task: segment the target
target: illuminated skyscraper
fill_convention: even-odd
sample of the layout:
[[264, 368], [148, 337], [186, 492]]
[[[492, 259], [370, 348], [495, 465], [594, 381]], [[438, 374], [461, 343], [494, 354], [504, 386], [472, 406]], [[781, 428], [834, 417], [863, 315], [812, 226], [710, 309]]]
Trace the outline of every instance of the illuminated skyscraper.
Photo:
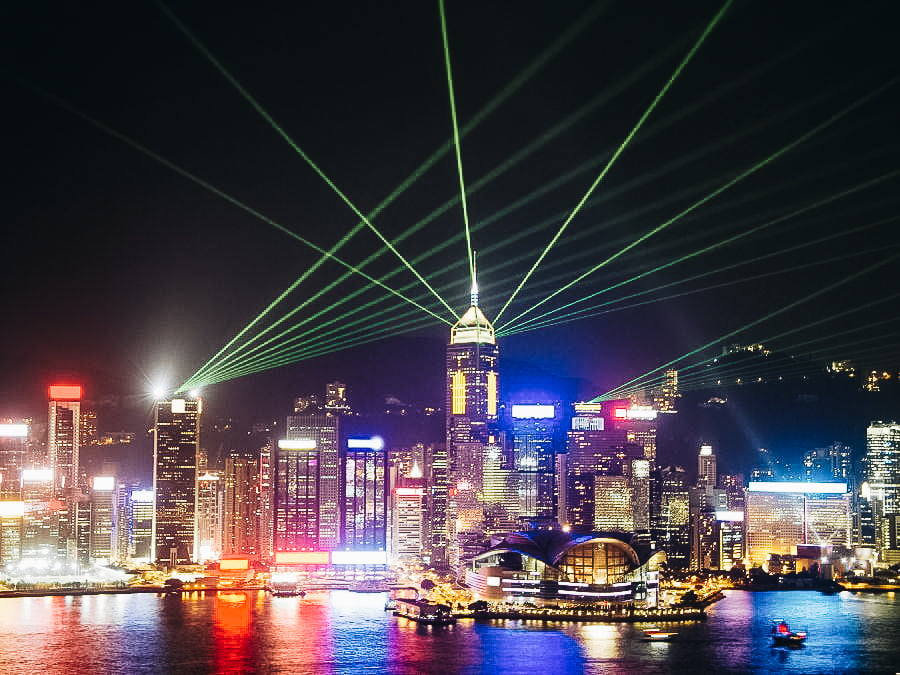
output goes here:
[[193, 562], [197, 552], [196, 530], [198, 462], [202, 403], [200, 398], [157, 401], [154, 430], [154, 469], [153, 488], [155, 504], [152, 532], [153, 559], [171, 566]]
[[274, 441], [269, 437], [260, 449], [259, 470], [259, 502], [260, 554], [263, 560], [268, 561], [274, 559], [274, 469], [273, 465], [274, 457]]
[[259, 559], [261, 555], [260, 544], [260, 506], [259, 463], [256, 458], [246, 457], [232, 451], [226, 460], [224, 480], [224, 495], [222, 553], [226, 555], [241, 554], [246, 555], [253, 559]]
[[354, 436], [347, 438], [343, 464], [343, 506], [341, 510], [342, 545], [352, 550], [387, 551], [388, 504], [389, 488], [388, 483], [387, 452], [384, 441], [380, 436], [361, 437]]
[[28, 424], [0, 423], [0, 564], [19, 560], [21, 556], [24, 530], [25, 503], [22, 494], [22, 470], [24, 466], [26, 454], [26, 442], [29, 429]]
[[529, 529], [529, 524], [535, 527], [545, 527], [556, 523], [558, 499], [558, 487], [556, 483], [556, 458], [562, 436], [560, 426], [561, 410], [557, 403], [539, 404], [512, 404], [511, 409], [511, 419], [514, 465], [518, 480], [519, 504], [518, 515], [522, 523], [521, 529]]
[[153, 555], [152, 536], [153, 532], [152, 528], [154, 519], [154, 496], [152, 491], [135, 489], [130, 492], [130, 516], [128, 524], [129, 532], [128, 557], [135, 562], [151, 562]]
[[26, 448], [29, 426], [24, 423], [0, 423], [0, 501], [12, 500], [16, 501], [21, 499], [21, 470], [26, 467]]
[[[644, 447], [635, 441], [629, 418], [630, 402], [622, 401], [576, 403], [570, 429], [567, 433], [566, 480], [567, 523], [577, 532], [589, 532], [614, 522], [631, 523], [634, 529], [647, 529], [649, 525], [649, 461], [645, 456]], [[620, 511], [627, 502], [627, 516]]]
[[845, 482], [812, 483], [779, 481], [751, 482], [747, 490], [746, 511], [747, 555], [752, 565], [764, 566], [770, 555], [797, 555], [797, 546], [807, 544], [849, 547], [851, 527], [850, 496]]
[[338, 547], [340, 530], [339, 502], [340, 488], [338, 438], [338, 417], [323, 415], [293, 415], [287, 418], [287, 438], [278, 441], [275, 464], [274, 485], [274, 551], [332, 550]]
[[698, 464], [697, 483], [698, 487], [716, 488], [716, 458], [711, 445], [705, 444], [701, 446], [698, 457]]
[[900, 514], [900, 424], [894, 422], [886, 423], [880, 422], [871, 422], [867, 430], [867, 441], [866, 454], [863, 460], [863, 478], [868, 484], [869, 501], [874, 519], [876, 544], [881, 553], [900, 545], [891, 536], [891, 526], [892, 516]]
[[[477, 285], [473, 282], [471, 305], [451, 329], [451, 336], [446, 355], [446, 387], [447, 445], [450, 486], [449, 522], [433, 524], [432, 537], [439, 541], [433, 542], [432, 563], [438, 566], [445, 565], [458, 555], [458, 548], [450, 535], [456, 533], [466, 538], [479, 534], [466, 524], [484, 520], [473, 515], [482, 505], [478, 496], [482, 489], [483, 471], [483, 458], [485, 447], [496, 439], [499, 392], [498, 363], [499, 354], [493, 327], [478, 305]], [[447, 551], [446, 541], [457, 553]], [[464, 513], [465, 519], [457, 518]]]
[[111, 476], [96, 476], [91, 483], [90, 500], [91, 504], [90, 535], [90, 559], [98, 564], [107, 564], [111, 562], [113, 557], [113, 530], [116, 516], [115, 501], [115, 478]]
[[654, 403], [658, 412], [668, 413], [672, 413], [676, 412], [676, 403], [677, 399], [680, 395], [679, 390], [678, 375], [678, 371], [674, 369], [668, 369], [665, 373], [665, 378], [660, 390], [654, 395]]
[[197, 544], [195, 550], [195, 558], [197, 562], [204, 562], [218, 559], [222, 553], [222, 527], [223, 495], [222, 482], [218, 473], [205, 470], [197, 479], [197, 503], [196, 516]]
[[48, 449], [50, 464], [54, 477], [54, 484], [57, 490], [72, 490], [78, 487], [78, 476], [81, 422], [80, 418], [82, 391], [81, 385], [50, 385], [49, 390], [48, 423]]
[[345, 384], [340, 382], [333, 382], [326, 385], [325, 402], [324, 408], [327, 414], [340, 415], [350, 414], [351, 409], [347, 397], [347, 389]]
[[690, 497], [687, 473], [682, 467], [669, 466], [655, 470], [651, 484], [651, 535], [657, 547], [666, 553], [668, 566], [673, 569], [689, 569], [691, 554]]

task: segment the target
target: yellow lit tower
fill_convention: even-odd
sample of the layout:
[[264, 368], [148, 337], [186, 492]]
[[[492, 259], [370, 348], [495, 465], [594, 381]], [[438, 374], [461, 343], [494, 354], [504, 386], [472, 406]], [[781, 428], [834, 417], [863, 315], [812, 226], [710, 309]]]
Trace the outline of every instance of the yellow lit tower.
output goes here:
[[[445, 561], [455, 566], [465, 556], [466, 540], [479, 538], [483, 521], [481, 501], [485, 447], [497, 445], [498, 397], [499, 393], [498, 370], [498, 350], [494, 328], [479, 306], [477, 282], [473, 280], [470, 306], [452, 328], [446, 357], [447, 373], [446, 396], [448, 469], [447, 496], [440, 495], [439, 488], [432, 494], [436, 502], [443, 498], [447, 500], [448, 521], [445, 528], [433, 522], [433, 534], [440, 534], [432, 539], [432, 564], [439, 564]], [[446, 540], [440, 541], [446, 531]]]

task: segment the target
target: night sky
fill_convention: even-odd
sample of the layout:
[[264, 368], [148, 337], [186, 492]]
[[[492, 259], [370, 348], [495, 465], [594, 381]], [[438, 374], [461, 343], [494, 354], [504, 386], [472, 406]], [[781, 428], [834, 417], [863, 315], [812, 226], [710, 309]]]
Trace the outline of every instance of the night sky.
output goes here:
[[[786, 306], [797, 305], [725, 342], [765, 342], [789, 351], [801, 342], [861, 327], [861, 332], [836, 336], [819, 360], [854, 356], [862, 367], [898, 368], [897, 321], [900, 191], [900, 61], [897, 57], [895, 3], [738, 2], [731, 6], [628, 144], [498, 325], [611, 256], [616, 258], [534, 312], [542, 313], [754, 228], [751, 234], [597, 296], [573, 309], [648, 291], [618, 305], [644, 304], [508, 337], [500, 345], [507, 362], [586, 382], [582, 396], [597, 394]], [[305, 245], [133, 147], [135, 143], [323, 248], [332, 247], [359, 219], [154, 3], [75, 4], [19, 2], [0, 10], [3, 87], [3, 295], [5, 308], [0, 340], [0, 414], [24, 414], [40, 408], [49, 379], [85, 381], [88, 399], [113, 396], [139, 407], [153, 380], [178, 386], [321, 256]], [[461, 139], [461, 153], [483, 307], [492, 320], [722, 5], [718, 3], [447, 2], [447, 25], [459, 125], [465, 127], [512, 83], [507, 96]], [[453, 135], [437, 2], [391, 3], [173, 4], [176, 16], [361, 211], [370, 212]], [[421, 323], [401, 326], [393, 337], [214, 387], [206, 395], [222, 409], [252, 401], [280, 401], [340, 377], [361, 397], [395, 396], [439, 403], [446, 326], [417, 309]], [[389, 241], [438, 208], [444, 211], [396, 246], [458, 312], [469, 303], [465, 240], [433, 249], [464, 232], [456, 161], [451, 149], [373, 220]], [[376, 288], [343, 305], [342, 311], [373, 305], [335, 324], [369, 316], [372, 336], [406, 318], [403, 303]], [[621, 255], [620, 251], [764, 159], [827, 122], [803, 142]], [[278, 318], [339, 277], [345, 268], [326, 261], [277, 308]], [[448, 319], [450, 313], [405, 269], [385, 281]], [[296, 313], [295, 322], [327, 308], [366, 283], [356, 276]], [[382, 246], [366, 228], [336, 254], [354, 265]], [[401, 265], [388, 253], [365, 268], [378, 278]], [[520, 159], [491, 180], [483, 180], [519, 152]], [[811, 324], [815, 326], [771, 342], [768, 338]]]

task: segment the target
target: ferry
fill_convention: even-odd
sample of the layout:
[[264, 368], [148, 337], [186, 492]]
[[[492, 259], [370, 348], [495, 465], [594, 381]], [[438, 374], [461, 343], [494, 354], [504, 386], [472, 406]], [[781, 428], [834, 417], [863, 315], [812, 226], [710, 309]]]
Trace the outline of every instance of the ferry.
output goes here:
[[773, 639], [775, 645], [796, 646], [801, 646], [806, 639], [808, 635], [805, 630], [791, 631], [786, 621], [782, 620], [774, 620], [771, 631]]
[[449, 606], [430, 602], [425, 600], [418, 600], [397, 598], [396, 603], [395, 615], [404, 617], [422, 624], [441, 625], [450, 625], [456, 623], [456, 619], [453, 615]]
[[660, 641], [672, 641], [677, 635], [677, 633], [663, 631], [656, 627], [649, 627], [643, 631], [644, 633], [644, 640], [653, 642]]

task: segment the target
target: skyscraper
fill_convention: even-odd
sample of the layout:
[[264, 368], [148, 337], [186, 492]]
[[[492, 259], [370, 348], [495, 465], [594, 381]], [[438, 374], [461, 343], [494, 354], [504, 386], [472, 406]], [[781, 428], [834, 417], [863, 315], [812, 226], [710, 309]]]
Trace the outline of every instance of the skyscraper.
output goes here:
[[[644, 447], [630, 438], [634, 438], [628, 418], [630, 403], [626, 401], [576, 403], [570, 429], [567, 434], [567, 453], [566, 500], [568, 524], [577, 532], [587, 532], [609, 526], [614, 523], [629, 524], [635, 529], [646, 529], [649, 525], [649, 460], [645, 458]], [[627, 504], [627, 518], [621, 513], [622, 504]]]
[[260, 517], [259, 461], [254, 457], [247, 457], [233, 450], [226, 459], [224, 482], [224, 495], [222, 553], [227, 555], [242, 554], [258, 560], [261, 556]]
[[878, 421], [870, 423], [867, 429], [866, 455], [863, 460], [863, 478], [868, 483], [869, 499], [874, 518], [876, 545], [882, 556], [897, 543], [891, 540], [890, 529], [891, 515], [900, 514], [900, 424], [894, 422], [886, 423]]
[[291, 416], [287, 418], [287, 438], [278, 441], [275, 463], [274, 484], [274, 551], [332, 550], [338, 546], [340, 533], [339, 502], [340, 488], [338, 439], [338, 417], [317, 414]]
[[[446, 384], [447, 448], [449, 463], [449, 519], [432, 531], [432, 537], [440, 540], [433, 543], [432, 563], [438, 566], [446, 564], [459, 555], [456, 535], [466, 538], [479, 535], [467, 523], [484, 520], [473, 516], [482, 505], [478, 496], [482, 489], [483, 473], [483, 457], [486, 447], [496, 435], [499, 394], [498, 360], [499, 354], [494, 328], [479, 307], [477, 284], [473, 282], [470, 306], [452, 328], [446, 355]], [[451, 550], [448, 555], [442, 541], [447, 541]], [[467, 515], [463, 520], [456, 517], [463, 513]]]
[[195, 558], [197, 562], [204, 562], [218, 559], [222, 553], [222, 527], [223, 495], [222, 482], [218, 473], [205, 470], [197, 478], [196, 539]]
[[814, 483], [785, 481], [751, 482], [748, 487], [746, 505], [747, 555], [752, 565], [763, 566], [771, 555], [797, 555], [797, 545], [810, 544], [849, 547], [851, 527], [850, 496], [845, 482]]
[[115, 478], [111, 476], [97, 476], [92, 478], [90, 495], [91, 507], [90, 532], [90, 559], [99, 564], [107, 564], [112, 561], [114, 552], [113, 530], [116, 516], [115, 501]]
[[657, 546], [666, 553], [668, 567], [674, 569], [688, 569], [690, 565], [691, 551], [690, 506], [690, 497], [687, 473], [682, 467], [670, 466], [655, 470], [651, 484], [651, 535]]
[[380, 436], [352, 436], [347, 438], [343, 464], [343, 506], [341, 512], [342, 545], [352, 550], [383, 551], [387, 549], [388, 504], [389, 489], [388, 482], [387, 453], [384, 441]]
[[173, 566], [194, 561], [197, 551], [196, 515], [197, 511], [197, 472], [202, 401], [198, 398], [177, 398], [158, 401], [156, 405], [154, 432], [154, 468], [153, 487], [155, 506], [152, 527], [152, 548], [154, 560]]
[[48, 392], [49, 397], [48, 414], [48, 449], [50, 464], [54, 477], [54, 484], [57, 490], [72, 490], [78, 487], [78, 477], [81, 421], [80, 417], [82, 390], [81, 385], [50, 385]]
[[518, 515], [524, 525], [521, 529], [529, 529], [526, 524], [542, 527], [556, 523], [558, 500], [558, 487], [556, 483], [556, 455], [559, 450], [561, 432], [560, 428], [561, 410], [557, 403], [513, 404], [510, 411], [512, 432], [514, 465], [518, 481], [519, 503]]

